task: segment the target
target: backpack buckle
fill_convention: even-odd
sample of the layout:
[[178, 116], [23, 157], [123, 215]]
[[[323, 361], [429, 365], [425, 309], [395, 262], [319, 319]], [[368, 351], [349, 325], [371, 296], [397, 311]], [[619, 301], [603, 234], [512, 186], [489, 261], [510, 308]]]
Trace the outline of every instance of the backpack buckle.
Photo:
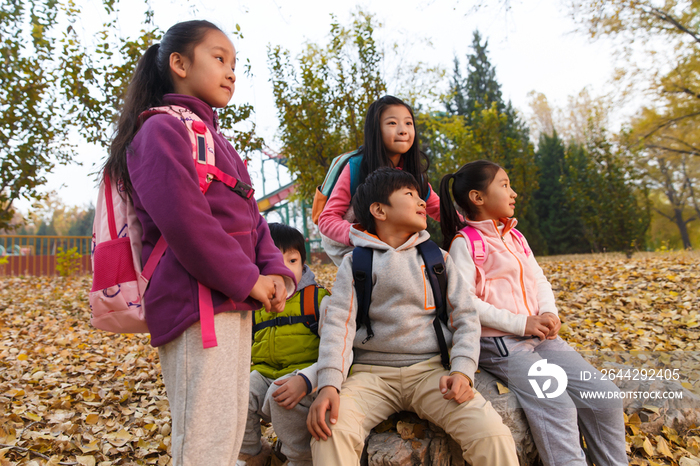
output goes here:
[[356, 280], [362, 282], [366, 279], [366, 275], [364, 271], [358, 271], [360, 270], [356, 271], [354, 275]]
[[236, 185], [233, 187], [228, 186], [232, 191], [246, 199], [250, 199], [254, 193], [254, 188], [251, 186], [237, 179]]
[[444, 273], [445, 271], [445, 266], [442, 264], [438, 264], [433, 267], [433, 272], [434, 270], [435, 274], [440, 275]]
[[316, 335], [318, 335], [318, 322], [314, 322], [310, 324], [309, 323], [308, 327], [310, 331]]
[[278, 317], [274, 319], [275, 323], [275, 326], [279, 326], [290, 325], [292, 324], [292, 320], [290, 316], [284, 316], [282, 317]]

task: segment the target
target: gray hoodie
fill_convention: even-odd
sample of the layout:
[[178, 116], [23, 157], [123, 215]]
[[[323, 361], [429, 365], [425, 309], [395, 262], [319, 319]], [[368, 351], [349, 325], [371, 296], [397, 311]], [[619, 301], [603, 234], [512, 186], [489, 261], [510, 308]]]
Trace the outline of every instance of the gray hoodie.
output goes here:
[[[352, 227], [350, 234], [353, 245], [373, 248], [373, 288], [369, 312], [374, 337], [362, 344], [368, 333], [365, 327], [356, 330], [357, 301], [352, 274], [352, 254], [347, 254], [339, 267], [332, 295], [321, 310], [323, 317], [318, 366], [318, 388], [330, 385], [338, 389], [347, 376], [354, 349], [354, 362], [362, 364], [403, 367], [426, 360], [440, 353], [439, 347], [433, 324], [435, 313], [433, 293], [424, 271], [425, 265], [416, 246], [430, 238], [426, 230], [415, 234], [403, 245], [394, 249], [375, 236]], [[451, 349], [451, 372], [461, 372], [473, 380], [479, 356], [480, 322], [467, 287], [448, 253], [443, 251], [446, 265], [449, 326], [442, 325], [447, 344]]]

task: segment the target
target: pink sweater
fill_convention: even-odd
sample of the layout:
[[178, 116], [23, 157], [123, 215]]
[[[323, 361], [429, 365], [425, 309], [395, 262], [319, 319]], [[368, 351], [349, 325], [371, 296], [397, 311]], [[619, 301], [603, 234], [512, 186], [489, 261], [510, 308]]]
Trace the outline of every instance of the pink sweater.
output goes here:
[[466, 283], [482, 324], [482, 337], [502, 336], [509, 334], [524, 336], [526, 320], [529, 315], [537, 315], [547, 312], [558, 314], [551, 286], [533, 255], [525, 253], [523, 247], [510, 231], [517, 223], [517, 219], [503, 219], [501, 224], [494, 220], [466, 222], [479, 231], [486, 242], [487, 258], [479, 271], [474, 263], [469, 239], [462, 233], [455, 236], [449, 251]]
[[[353, 245], [350, 239], [350, 226], [357, 221], [354, 213], [350, 207], [351, 199], [350, 187], [351, 185], [350, 166], [347, 164], [341, 173], [331, 194], [319, 218], [318, 223], [319, 231], [330, 239], [349, 246]], [[440, 221], [439, 197], [429, 184], [430, 190], [430, 195], [427, 201], [426, 211], [428, 215], [436, 221]]]

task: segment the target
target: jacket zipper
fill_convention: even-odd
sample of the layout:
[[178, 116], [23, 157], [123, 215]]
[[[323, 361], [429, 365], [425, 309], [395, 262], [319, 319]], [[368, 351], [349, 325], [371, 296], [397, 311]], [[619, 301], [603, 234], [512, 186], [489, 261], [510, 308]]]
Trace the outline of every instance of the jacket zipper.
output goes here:
[[[495, 228], [497, 233], [501, 238], [506, 249], [511, 253], [518, 263], [520, 270], [520, 282], [524, 303], [530, 317], [532, 314], [530, 310], [527, 302], [527, 298], [524, 284], [523, 277], [524, 272], [522, 264], [515, 254], [509, 249], [505, 240], [504, 235], [501, 235], [498, 230], [498, 226], [495, 220], [493, 220]], [[505, 231], [505, 225], [504, 227], [504, 233]]]

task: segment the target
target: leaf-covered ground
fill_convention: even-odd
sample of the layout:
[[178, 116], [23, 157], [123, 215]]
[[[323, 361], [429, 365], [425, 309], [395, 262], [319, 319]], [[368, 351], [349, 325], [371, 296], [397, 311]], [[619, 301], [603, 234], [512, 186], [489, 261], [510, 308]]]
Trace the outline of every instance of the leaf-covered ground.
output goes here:
[[[90, 278], [0, 278], [0, 465], [94, 465], [169, 464], [170, 417], [156, 352], [150, 345], [147, 337], [113, 335], [90, 328], [87, 300]], [[540, 262], [555, 288], [563, 322], [562, 335], [579, 350], [650, 351], [687, 355], [681, 366], [683, 386], [700, 394], [700, 322], [700, 255], [688, 253], [660, 254], [639, 254], [630, 259], [613, 254], [548, 258]], [[700, 432], [695, 425], [681, 433], [665, 427], [660, 435], [640, 431], [639, 417], [631, 416], [627, 421], [628, 444], [633, 464], [697, 466], [700, 459]], [[314, 267], [320, 282], [331, 289], [335, 267], [318, 265]], [[680, 363], [670, 356], [667, 364], [671, 367]]]

